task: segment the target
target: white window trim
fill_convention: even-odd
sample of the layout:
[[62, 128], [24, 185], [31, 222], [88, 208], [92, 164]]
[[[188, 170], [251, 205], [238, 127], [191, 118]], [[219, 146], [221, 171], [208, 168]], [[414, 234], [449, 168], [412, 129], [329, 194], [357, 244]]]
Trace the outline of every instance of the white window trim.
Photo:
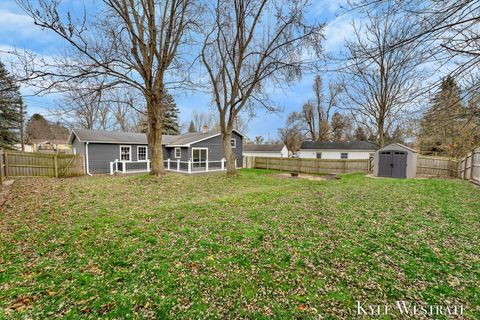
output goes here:
[[[148, 160], [148, 146], [137, 146], [137, 161], [140, 162], [147, 162]], [[139, 160], [139, 149], [141, 148], [145, 148], [145, 160]]]
[[[231, 148], [236, 148], [236, 139], [232, 138], [231, 138], [230, 142], [231, 146]], [[234, 143], [232, 147], [232, 140]]]
[[202, 162], [204, 161], [208, 162], [209, 154], [209, 150], [208, 148], [200, 147], [196, 147], [192, 148], [191, 158], [193, 163], [193, 151], [196, 150], [206, 150], [206, 159], [204, 160], [201, 159], [200, 161]]
[[[175, 147], [174, 150], [174, 158], [176, 159], [180, 159], [181, 157], [181, 148], [179, 147]], [[180, 154], [180, 156], [177, 156], [177, 149], [179, 150]]]
[[[130, 162], [132, 161], [132, 157], [131, 146], [129, 145], [120, 145], [119, 148], [119, 157], [120, 161], [126, 162]], [[128, 148], [129, 150], [129, 160], [122, 160], [122, 148]]]

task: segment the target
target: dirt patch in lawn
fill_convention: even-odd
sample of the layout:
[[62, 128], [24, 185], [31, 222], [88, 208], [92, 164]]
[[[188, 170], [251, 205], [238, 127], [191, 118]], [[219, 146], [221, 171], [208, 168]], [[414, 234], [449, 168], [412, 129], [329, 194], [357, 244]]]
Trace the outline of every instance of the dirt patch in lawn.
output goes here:
[[278, 174], [274, 174], [273, 176], [280, 178], [287, 179], [302, 179], [318, 181], [322, 181], [334, 179], [337, 177], [334, 175], [321, 175], [323, 176], [317, 175], [312, 175], [300, 173], [296, 177], [292, 177], [291, 173], [282, 173]]
[[11, 187], [13, 184], [14, 180], [6, 180], [0, 188], [0, 209], [6, 201]]

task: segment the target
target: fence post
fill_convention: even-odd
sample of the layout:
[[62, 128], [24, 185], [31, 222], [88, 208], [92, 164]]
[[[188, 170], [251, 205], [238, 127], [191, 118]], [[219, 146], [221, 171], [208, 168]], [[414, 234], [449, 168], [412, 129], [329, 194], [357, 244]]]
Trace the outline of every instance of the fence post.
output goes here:
[[114, 162], [110, 162], [110, 175], [113, 175], [114, 174], [113, 169]]
[[208, 172], [209, 171], [209, 167], [208, 160], [206, 162], [206, 172]]
[[465, 159], [463, 167], [463, 179], [466, 180], [467, 165], [468, 159], [468, 153], [465, 157]]
[[188, 163], [188, 173], [191, 173], [191, 161], [189, 158]]
[[4, 154], [3, 150], [0, 150], [0, 189], [1, 189], [3, 185], [4, 173]]
[[150, 160], [147, 160], [147, 172], [150, 172]]
[[8, 151], [4, 150], [4, 162], [5, 174], [5, 178], [9, 176], [8, 173]]
[[475, 149], [472, 149], [471, 156], [470, 174], [470, 180], [473, 180], [474, 178], [474, 166], [475, 168], [474, 164], [475, 154]]
[[55, 177], [58, 178], [58, 156], [56, 153], [54, 156], [54, 165]]
[[462, 160], [461, 158], [459, 162], [458, 160], [457, 167], [457, 176], [455, 177], [460, 178], [461, 178], [461, 168]]
[[178, 159], [177, 162], [177, 171], [180, 171], [180, 159]]
[[125, 173], [126, 173], [126, 163], [124, 160], [122, 163], [122, 172]]
[[221, 160], [221, 170], [224, 170], [224, 163], [225, 159], [223, 157]]
[[167, 170], [170, 170], [170, 161], [171, 161], [169, 157], [167, 160]]

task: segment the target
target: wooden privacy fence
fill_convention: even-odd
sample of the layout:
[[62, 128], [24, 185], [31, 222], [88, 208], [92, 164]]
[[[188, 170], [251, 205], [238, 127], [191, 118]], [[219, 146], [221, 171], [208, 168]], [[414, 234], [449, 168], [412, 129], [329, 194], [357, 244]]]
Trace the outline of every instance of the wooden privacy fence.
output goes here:
[[[343, 173], [358, 172], [371, 173], [373, 170], [373, 158], [368, 159], [350, 159], [346, 160], [336, 159], [332, 160], [328, 159], [283, 158], [261, 157], [244, 157], [243, 162], [243, 167], [248, 168], [270, 169], [274, 170], [289, 171], [305, 173]], [[457, 177], [458, 173], [458, 167], [459, 163], [457, 160], [450, 158], [434, 157], [418, 155], [417, 160], [417, 175], [422, 176], [451, 177]], [[480, 172], [480, 167], [476, 167], [476, 172]], [[477, 156], [480, 160], [480, 149]]]
[[458, 177], [462, 179], [469, 180], [478, 184], [480, 184], [480, 148], [475, 149], [464, 157], [459, 160], [458, 167]]
[[338, 173], [361, 172], [369, 173], [371, 170], [372, 161], [368, 159], [360, 159], [356, 160], [350, 159], [335, 160], [325, 159], [286, 158], [254, 157], [254, 159], [249, 161], [249, 160], [244, 161], [246, 164], [254, 162], [253, 167], [261, 169], [267, 169], [307, 173]]
[[83, 155], [48, 154], [13, 151], [5, 150], [3, 157], [5, 173], [5, 176], [19, 177], [20, 176], [38, 176], [61, 177], [80, 176], [85, 174]]
[[450, 158], [438, 157], [427, 156], [417, 155], [417, 175], [435, 176], [442, 177], [457, 177], [458, 171], [458, 161], [454, 159]]

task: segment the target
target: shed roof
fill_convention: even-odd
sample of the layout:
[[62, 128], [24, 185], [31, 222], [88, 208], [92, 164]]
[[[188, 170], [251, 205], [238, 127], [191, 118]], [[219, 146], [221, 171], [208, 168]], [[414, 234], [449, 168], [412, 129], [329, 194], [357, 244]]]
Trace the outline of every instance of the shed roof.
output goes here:
[[376, 144], [366, 141], [356, 141], [346, 142], [342, 141], [336, 142], [324, 142], [304, 141], [302, 144], [300, 149], [310, 149], [321, 150], [325, 149], [336, 150], [376, 150], [379, 148]]
[[284, 145], [282, 144], [245, 144], [243, 147], [243, 151], [252, 152], [279, 152], [283, 149]]
[[391, 150], [391, 146], [395, 146], [400, 148], [403, 149], [416, 153], [417, 153], [417, 151], [409, 147], [399, 143], [394, 143], [390, 144], [378, 150], [382, 150], [388, 147], [389, 149], [390, 150]]
[[[73, 129], [68, 142], [73, 143], [73, 137], [76, 136], [80, 142], [103, 143], [126, 144], [147, 144], [147, 135], [143, 133], [117, 132], [83, 129]], [[219, 135], [220, 131], [217, 130], [206, 133], [187, 133], [179, 135], [162, 135], [162, 144], [168, 146], [187, 146], [193, 143], [197, 142]], [[235, 130], [239, 135], [243, 136], [242, 134]]]

